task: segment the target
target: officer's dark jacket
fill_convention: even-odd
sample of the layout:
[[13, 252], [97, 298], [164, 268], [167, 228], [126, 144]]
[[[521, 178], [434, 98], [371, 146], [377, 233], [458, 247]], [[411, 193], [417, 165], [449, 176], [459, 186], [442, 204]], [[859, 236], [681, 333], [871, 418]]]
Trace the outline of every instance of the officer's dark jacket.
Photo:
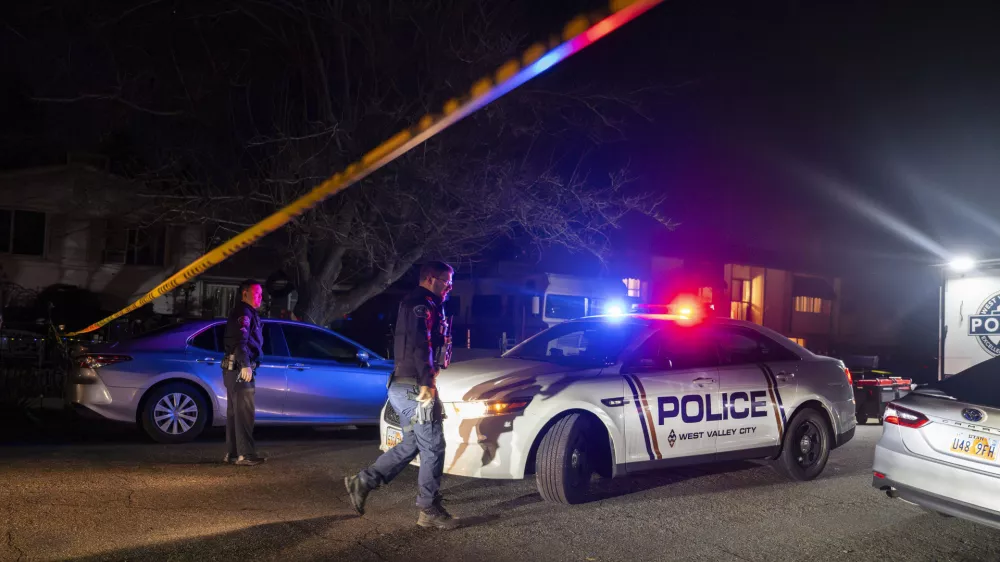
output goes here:
[[434, 387], [433, 347], [441, 334], [441, 321], [443, 314], [441, 299], [430, 291], [422, 287], [417, 287], [400, 303], [394, 335], [394, 350], [395, 372], [393, 380], [408, 379], [415, 381], [419, 386]]
[[229, 314], [224, 339], [225, 353], [234, 355], [238, 363], [238, 368], [247, 367], [254, 368], [262, 353], [263, 342], [261, 321], [258, 312], [251, 306], [240, 300]]

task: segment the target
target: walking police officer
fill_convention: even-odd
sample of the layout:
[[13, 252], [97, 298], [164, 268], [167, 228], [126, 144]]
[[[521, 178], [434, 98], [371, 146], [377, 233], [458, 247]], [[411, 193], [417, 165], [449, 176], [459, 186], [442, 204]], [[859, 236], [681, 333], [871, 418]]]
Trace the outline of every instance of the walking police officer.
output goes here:
[[240, 301], [232, 308], [227, 321], [224, 339], [225, 355], [222, 362], [223, 376], [227, 392], [226, 440], [228, 450], [224, 462], [245, 466], [252, 466], [263, 462], [264, 458], [256, 451], [253, 436], [255, 413], [254, 395], [255, 391], [255, 374], [263, 349], [262, 324], [257, 310], [261, 304], [263, 294], [261, 284], [252, 280], [246, 280], [239, 287]]
[[387, 398], [403, 424], [403, 440], [378, 458], [371, 466], [356, 475], [345, 477], [345, 484], [352, 503], [359, 514], [364, 514], [364, 505], [370, 491], [390, 482], [419, 454], [421, 460], [419, 468], [417, 506], [420, 510], [417, 522], [419, 526], [453, 529], [459, 524], [441, 505], [440, 485], [444, 465], [445, 443], [442, 426], [442, 408], [437, 396], [435, 381], [438, 369], [434, 361], [434, 348], [442, 343], [443, 300], [452, 287], [453, 269], [445, 263], [433, 262], [421, 266], [420, 285], [400, 303], [394, 335], [394, 351], [395, 369], [390, 378]]

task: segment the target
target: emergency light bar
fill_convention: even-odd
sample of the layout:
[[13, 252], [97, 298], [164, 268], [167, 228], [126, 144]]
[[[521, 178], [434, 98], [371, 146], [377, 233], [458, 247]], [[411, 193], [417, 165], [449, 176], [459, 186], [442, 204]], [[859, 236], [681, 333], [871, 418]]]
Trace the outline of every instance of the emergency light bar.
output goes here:
[[714, 305], [707, 305], [700, 303], [688, 303], [665, 304], [632, 304], [631, 308], [631, 312], [637, 314], [671, 315], [678, 316], [683, 316], [704, 315], [707, 310], [714, 310]]

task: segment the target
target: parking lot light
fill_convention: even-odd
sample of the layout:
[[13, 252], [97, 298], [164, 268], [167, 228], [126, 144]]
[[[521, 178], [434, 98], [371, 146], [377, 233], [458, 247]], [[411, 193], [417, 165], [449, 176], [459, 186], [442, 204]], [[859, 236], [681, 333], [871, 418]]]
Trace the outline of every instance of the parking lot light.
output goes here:
[[977, 262], [974, 258], [967, 256], [961, 256], [954, 259], [948, 264], [951, 269], [958, 272], [968, 272], [977, 266]]

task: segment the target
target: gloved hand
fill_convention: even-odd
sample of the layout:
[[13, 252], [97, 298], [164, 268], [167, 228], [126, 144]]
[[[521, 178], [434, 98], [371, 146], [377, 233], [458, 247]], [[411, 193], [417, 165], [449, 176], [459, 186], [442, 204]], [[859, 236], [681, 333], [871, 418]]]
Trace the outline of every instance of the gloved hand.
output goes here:
[[426, 386], [421, 386], [419, 395], [417, 396], [416, 401], [425, 407], [428, 407], [433, 402], [435, 395], [435, 391], [432, 387]]
[[253, 375], [253, 370], [249, 367], [243, 367], [240, 372], [237, 378], [238, 382], [251, 382]]

